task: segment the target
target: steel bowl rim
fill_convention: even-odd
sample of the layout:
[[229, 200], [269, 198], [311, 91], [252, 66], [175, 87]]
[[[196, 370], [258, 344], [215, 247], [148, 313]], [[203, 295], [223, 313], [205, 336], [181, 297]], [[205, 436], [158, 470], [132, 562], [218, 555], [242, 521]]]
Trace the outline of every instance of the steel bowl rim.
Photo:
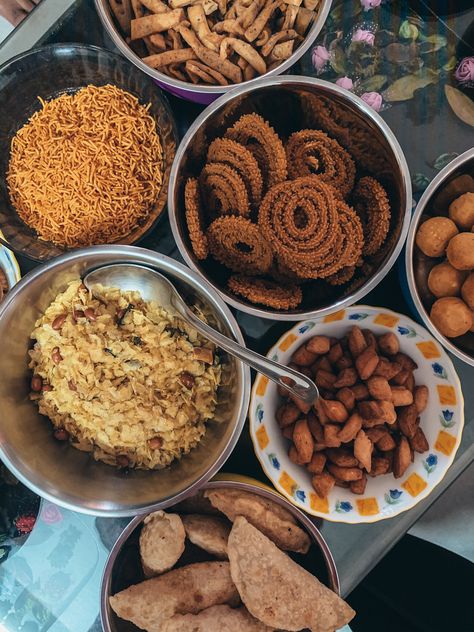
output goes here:
[[[307, 514], [291, 503], [280, 493], [257, 480], [253, 483], [248, 480], [238, 480], [239, 475], [222, 473], [222, 479], [209, 481], [201, 487], [215, 489], [222, 487], [229, 487], [261, 495], [268, 499], [273, 500], [286, 508], [302, 523], [312, 539], [322, 552], [333, 591], [340, 596], [340, 583], [336, 565], [333, 555], [322, 533]], [[103, 628], [105, 632], [112, 632], [108, 611], [108, 600], [111, 586], [112, 574], [116, 560], [124, 545], [135, 529], [143, 522], [145, 515], [139, 515], [132, 519], [130, 523], [124, 528], [110, 550], [102, 575], [100, 591], [100, 615]], [[226, 480], [226, 476], [231, 477]]]
[[424, 324], [441, 345], [470, 366], [474, 366], [474, 357], [468, 355], [452, 343], [451, 340], [442, 335], [434, 325], [420, 298], [414, 275], [413, 257], [414, 253], [416, 232], [420, 218], [435, 192], [452, 173], [470, 160], [474, 160], [474, 148], [471, 148], [455, 158], [434, 177], [425, 190], [422, 195], [411, 218], [409, 233], [406, 245], [405, 254], [405, 259], [406, 275], [409, 287], [410, 294], [417, 310]]
[[322, 6], [315, 21], [301, 44], [288, 59], [272, 70], [249, 81], [223, 86], [209, 86], [185, 82], [176, 79], [147, 66], [133, 51], [126, 43], [116, 27], [109, 11], [105, 7], [107, 0], [94, 0], [98, 15], [106, 31], [115, 45], [125, 57], [142, 71], [154, 79], [177, 90], [198, 94], [213, 95], [219, 95], [229, 92], [238, 85], [253, 86], [262, 77], [272, 77], [285, 72], [300, 59], [313, 44], [323, 28], [332, 5], [332, 0], [322, 0]]
[[[171, 229], [179, 250], [187, 265], [211, 283], [223, 300], [236, 309], [257, 317], [281, 321], [296, 321], [327, 315], [358, 302], [380, 283], [394, 265], [406, 241], [410, 223], [410, 212], [412, 201], [412, 192], [410, 172], [404, 153], [395, 135], [379, 114], [359, 97], [341, 87], [324, 80], [305, 76], [281, 75], [276, 77], [261, 78], [253, 85], [240, 85], [213, 102], [195, 119], [182, 139], [175, 156], [171, 170], [168, 191], [168, 213]], [[316, 85], [347, 100], [380, 129], [397, 161], [406, 190], [404, 215], [399, 238], [390, 256], [382, 267], [357, 291], [325, 308], [300, 312], [282, 312], [265, 310], [242, 301], [218, 288], [197, 266], [180, 236], [177, 222], [174, 195], [177, 183], [178, 168], [191, 140], [203, 123], [216, 113], [223, 105], [232, 99], [262, 88], [295, 84]], [[403, 198], [400, 203], [403, 207]]]
[[[5, 61], [0, 67], [0, 78], [5, 70], [10, 66], [31, 55], [37, 54], [43, 51], [52, 51], [66, 49], [70, 48], [79, 51], [90, 51], [109, 55], [117, 60], [124, 61], [131, 64], [130, 60], [115, 52], [100, 46], [78, 42], [71, 42], [69, 43], [54, 43], [38, 46], [24, 51]], [[173, 157], [173, 163], [180, 140], [180, 136], [175, 118], [167, 97], [164, 91], [153, 83], [153, 89], [158, 88], [160, 92], [159, 99], [170, 123], [175, 144], [175, 149]], [[149, 235], [158, 225], [162, 221], [166, 214], [167, 200], [167, 195], [165, 201], [159, 213], [148, 229], [130, 244], [124, 244], [118, 241], [103, 245], [133, 245], [139, 243]], [[55, 258], [54, 256], [44, 259], [38, 259], [31, 254], [22, 250], [6, 240], [0, 229], [0, 244], [1, 244], [15, 253], [25, 257], [32, 261], [40, 264], [51, 260]], [[81, 248], [69, 248], [60, 255], [75, 252]], [[171, 168], [169, 174], [169, 179], [171, 176]]]
[[[236, 446], [245, 424], [250, 396], [251, 380], [249, 367], [237, 359], [237, 370], [241, 377], [242, 389], [240, 404], [233, 431], [227, 443], [212, 465], [187, 488], [174, 496], [159, 502], [129, 509], [101, 507], [100, 509], [91, 507], [87, 504], [78, 504], [73, 500], [68, 499], [64, 500], [51, 492], [46, 492], [33, 480], [28, 479], [5, 452], [2, 445], [0, 423], [0, 458], [18, 480], [35, 493], [43, 498], [70, 510], [90, 515], [105, 517], [129, 517], [135, 515], [142, 515], [158, 509], [163, 509], [198, 491], [202, 485], [215, 475], [224, 464]], [[87, 255], [99, 254], [109, 250], [112, 258], [120, 259], [121, 254], [141, 254], [155, 259], [155, 264], [161, 261], [171, 264], [171, 268], [179, 270], [185, 277], [194, 280], [202, 293], [207, 295], [222, 312], [223, 320], [236, 340], [245, 347], [245, 340], [238, 324], [230, 309], [207, 281], [181, 263], [163, 254], [143, 248], [125, 245], [103, 245], [73, 251], [57, 257], [30, 271], [8, 292], [5, 299], [0, 305], [0, 319], [15, 299], [26, 291], [30, 282], [53, 269], [66, 260], [73, 264]]]

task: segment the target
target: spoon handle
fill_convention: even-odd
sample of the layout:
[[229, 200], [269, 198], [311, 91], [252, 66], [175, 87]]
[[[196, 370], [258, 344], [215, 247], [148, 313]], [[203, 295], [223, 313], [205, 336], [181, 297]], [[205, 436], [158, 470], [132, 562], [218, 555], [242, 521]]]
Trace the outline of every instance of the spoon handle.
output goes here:
[[[312, 380], [299, 372], [269, 359], [239, 344], [211, 327], [199, 319], [188, 307], [183, 305], [186, 311], [183, 315], [187, 321], [207, 338], [226, 351], [239, 359], [276, 383], [284, 387], [293, 395], [307, 404], [313, 404], [319, 397], [318, 389]], [[292, 381], [291, 386], [284, 382], [283, 377]]]

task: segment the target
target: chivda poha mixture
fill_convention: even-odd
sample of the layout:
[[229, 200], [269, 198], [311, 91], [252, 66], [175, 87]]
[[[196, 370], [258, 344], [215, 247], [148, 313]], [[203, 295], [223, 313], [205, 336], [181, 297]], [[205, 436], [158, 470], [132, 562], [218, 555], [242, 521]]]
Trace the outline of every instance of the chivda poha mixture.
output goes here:
[[35, 341], [29, 366], [33, 371], [31, 395], [38, 403], [40, 413], [49, 417], [55, 429], [54, 436], [59, 440], [70, 440], [75, 448], [93, 452], [94, 458], [119, 467], [163, 468], [196, 446], [206, 431], [206, 421], [213, 417], [221, 374], [221, 368], [212, 344], [201, 337], [196, 331], [155, 304], [143, 301], [138, 292], [125, 292], [109, 288], [94, 288], [94, 297], [79, 280], [71, 283], [63, 293], [59, 294], [35, 325], [31, 338]]

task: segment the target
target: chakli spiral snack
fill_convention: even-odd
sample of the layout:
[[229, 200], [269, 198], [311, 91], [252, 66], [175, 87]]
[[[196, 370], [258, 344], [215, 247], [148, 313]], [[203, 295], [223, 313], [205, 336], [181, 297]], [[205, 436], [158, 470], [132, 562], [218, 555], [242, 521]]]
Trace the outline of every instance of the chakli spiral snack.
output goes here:
[[391, 214], [389, 201], [385, 190], [377, 180], [369, 176], [367, 176], [358, 181], [353, 194], [354, 205], [357, 213], [361, 219], [363, 225], [365, 244], [363, 250], [363, 255], [373, 255], [380, 249], [387, 236], [390, 225], [390, 218]]
[[282, 310], [294, 309], [302, 302], [302, 293], [301, 289], [297, 284], [285, 286], [280, 283], [256, 277], [252, 277], [239, 275], [229, 277], [228, 286], [231, 291], [242, 296], [251, 302]]
[[252, 153], [241, 144], [227, 138], [216, 138], [209, 147], [207, 158], [208, 162], [223, 163], [228, 165], [237, 171], [245, 183], [252, 205], [256, 206], [261, 202], [263, 184], [261, 172], [256, 159]]
[[185, 205], [186, 219], [192, 248], [194, 253], [199, 260], [205, 260], [209, 254], [207, 238], [202, 229], [202, 213], [198, 183], [195, 178], [189, 178], [185, 187]]
[[254, 155], [259, 165], [264, 181], [265, 186], [269, 188], [287, 179], [287, 161], [284, 147], [279, 137], [271, 126], [260, 116], [256, 114], [248, 114], [243, 116], [226, 132], [225, 137], [234, 140], [247, 147]]
[[262, 274], [268, 271], [272, 263], [273, 255], [271, 247], [256, 225], [249, 220], [242, 217], [228, 216], [219, 218], [212, 222], [207, 231], [207, 237], [210, 251], [214, 258], [232, 270], [249, 274]]
[[199, 180], [200, 185], [203, 196], [208, 200], [209, 212], [219, 215], [236, 215], [247, 216], [250, 211], [249, 201], [247, 189], [243, 180], [237, 170], [225, 164], [215, 163], [210, 162], [206, 165], [202, 171]]
[[333, 186], [338, 194], [345, 198], [353, 188], [355, 175], [355, 165], [350, 155], [341, 146], [338, 142], [319, 130], [306, 129], [292, 134], [288, 140], [286, 147], [289, 177], [294, 178], [309, 175], [317, 175], [325, 182]]
[[[244, 115], [206, 150], [204, 137], [200, 151], [207, 159], [200, 172], [188, 180], [185, 192], [186, 213], [192, 246], [197, 258], [202, 259], [208, 255], [228, 270], [227, 288], [233, 293], [253, 303], [280, 310], [296, 309], [303, 299], [303, 294], [311, 295], [312, 303], [334, 297], [341, 285], [345, 293], [362, 285], [378, 268], [386, 253], [392, 249], [397, 239], [396, 231], [390, 231], [390, 208], [387, 194], [381, 184], [371, 176], [361, 176], [353, 191], [356, 171], [361, 169], [351, 154], [329, 135], [318, 129], [305, 129], [291, 133], [285, 145], [267, 121], [256, 113]], [[286, 128], [283, 120], [279, 125]]]

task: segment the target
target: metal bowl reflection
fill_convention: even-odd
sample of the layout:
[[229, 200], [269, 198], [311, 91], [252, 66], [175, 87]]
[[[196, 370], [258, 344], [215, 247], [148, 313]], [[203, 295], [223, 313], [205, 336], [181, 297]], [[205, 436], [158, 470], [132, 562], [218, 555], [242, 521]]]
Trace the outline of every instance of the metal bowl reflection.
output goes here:
[[236, 444], [244, 424], [249, 400], [250, 370], [235, 358], [222, 354], [223, 378], [218, 393], [215, 415], [222, 423], [209, 423], [206, 433], [198, 446], [180, 460], [163, 470], [121, 470], [94, 460], [91, 456], [53, 438], [52, 425], [38, 413], [37, 405], [29, 399], [31, 374], [27, 367], [31, 332], [37, 319], [60, 291], [72, 280], [76, 279], [89, 269], [110, 263], [136, 263], [155, 268], [173, 281], [191, 304], [197, 303], [213, 326], [244, 344], [238, 325], [229, 310], [212, 288], [189, 269], [166, 256], [143, 249], [125, 246], [99, 246], [66, 254], [34, 270], [13, 288], [0, 307], [0, 338], [3, 342], [0, 360], [0, 399], [2, 403], [0, 418], [0, 458], [19, 480], [38, 494], [60, 505], [81, 512], [105, 516], [130, 516], [175, 502], [207, 481], [223, 464]]
[[454, 339], [449, 339], [442, 335], [430, 319], [430, 311], [433, 304], [436, 299], [429, 290], [427, 281], [429, 273], [434, 266], [442, 261], [442, 258], [435, 259], [425, 256], [418, 248], [415, 243], [415, 236], [421, 223], [432, 216], [447, 216], [450, 203], [456, 198], [466, 192], [474, 192], [474, 149], [470, 149], [456, 158], [451, 162], [434, 178], [425, 191], [419, 201], [411, 222], [406, 248], [405, 260], [407, 277], [410, 293], [420, 317], [431, 332], [443, 346], [469, 365], [474, 366], [474, 333], [470, 332]]
[[[172, 168], [169, 187], [168, 204], [171, 227], [179, 249], [186, 262], [214, 285], [229, 304], [255, 316], [280, 320], [299, 320], [328, 314], [358, 301], [377, 285], [389, 271], [401, 250], [408, 231], [412, 199], [410, 175], [404, 155], [392, 131], [376, 112], [355, 95], [328, 82], [306, 77], [283, 76], [263, 79], [253, 86], [239, 86], [210, 105], [193, 123], [179, 146]], [[358, 175], [374, 175], [384, 186], [389, 196], [391, 207], [391, 224], [388, 238], [379, 253], [366, 260], [366, 264], [348, 284], [335, 287], [318, 280], [303, 284], [303, 304], [297, 309], [281, 312], [252, 304], [231, 294], [227, 289], [228, 270], [210, 258], [204, 262], [197, 260], [191, 248], [184, 211], [184, 187], [188, 177], [198, 175], [206, 159], [207, 149], [214, 138], [221, 136], [242, 114], [255, 112], [263, 116], [282, 137], [286, 138], [294, 131], [307, 128], [321, 129], [337, 140], [352, 154], [358, 166]]]

